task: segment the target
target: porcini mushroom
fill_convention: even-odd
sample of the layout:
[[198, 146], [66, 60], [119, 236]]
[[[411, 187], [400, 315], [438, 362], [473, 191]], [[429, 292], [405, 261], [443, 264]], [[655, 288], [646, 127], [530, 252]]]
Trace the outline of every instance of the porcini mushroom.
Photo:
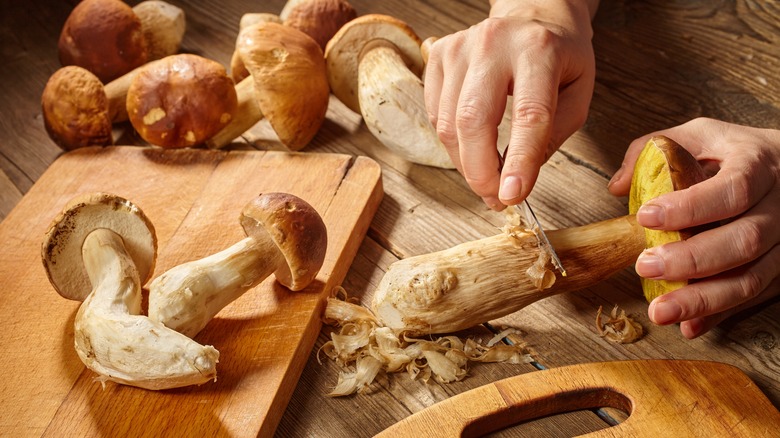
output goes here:
[[327, 44], [325, 53], [330, 87], [334, 95], [349, 108], [362, 115], [368, 129], [385, 146], [407, 160], [415, 163], [444, 168], [454, 168], [450, 158], [428, 118], [424, 103], [423, 83], [420, 78], [423, 68], [420, 39], [406, 23], [389, 16], [378, 14], [360, 16], [344, 25]]
[[112, 131], [112, 124], [127, 120], [126, 101], [128, 87], [138, 70], [136, 69], [105, 85], [93, 74], [84, 68], [76, 66], [67, 66], [59, 69], [49, 78], [42, 94], [41, 103], [45, 128], [51, 139], [65, 151], [87, 146], [104, 146], [113, 144]]
[[[241, 16], [239, 24], [239, 37], [242, 30], [250, 26], [267, 22], [271, 22], [283, 24], [281, 19], [278, 15], [270, 13], [248, 13]], [[250, 74], [242, 60], [239, 52], [237, 48], [233, 52], [230, 65], [231, 71], [231, 76], [236, 84], [239, 84], [241, 81], [250, 76]], [[252, 97], [251, 101], [256, 102], [252, 96], [252, 92], [243, 93], [248, 97]], [[247, 81], [247, 85], [252, 84], [252, 81]], [[262, 114], [260, 114], [258, 119], [262, 118]], [[237, 38], [236, 46], [239, 44]]]
[[[677, 143], [665, 137], [655, 137], [650, 139], [638, 158], [635, 172], [632, 179], [629, 197], [629, 214], [635, 214], [644, 203], [665, 193], [683, 189], [691, 186], [706, 179], [706, 174], [695, 158]], [[685, 240], [709, 227], [705, 225], [689, 229], [667, 231], [661, 230], [645, 229], [646, 249], [667, 243]], [[661, 295], [686, 285], [688, 281], [674, 281], [640, 278], [645, 296], [648, 302]]]
[[127, 112], [133, 126], [142, 138], [152, 144], [167, 148], [179, 148], [200, 144], [217, 133], [231, 121], [237, 107], [237, 98], [234, 84], [222, 65], [215, 61], [194, 54], [176, 54], [147, 64], [139, 69], [129, 87], [127, 97]]
[[111, 381], [143, 388], [158, 390], [203, 383], [216, 378], [216, 365], [219, 353], [212, 346], [203, 346], [189, 338], [141, 315], [141, 285], [153, 274], [156, 252], [156, 236], [151, 222], [136, 205], [125, 199], [114, 195], [98, 193], [75, 197], [52, 222], [42, 246], [42, 259], [50, 282], [63, 297], [83, 301], [75, 317], [75, 349], [82, 362], [99, 376], [100, 382]]
[[[538, 268], [540, 252], [536, 237], [530, 232], [518, 227], [509, 227], [502, 234], [464, 243], [443, 251], [411, 257], [392, 264], [380, 282], [372, 302], [372, 310], [384, 324], [391, 328], [418, 334], [454, 332], [507, 315], [543, 298], [588, 287], [631, 265], [647, 245], [656, 245], [659, 241], [637, 224], [634, 214], [579, 227], [547, 231], [549, 240], [566, 268], [567, 276], [556, 278], [540, 287], [534, 279], [533, 268]], [[699, 164], [683, 147], [664, 137], [654, 137], [646, 144], [645, 151], [635, 165], [634, 204], [639, 205], [666, 191], [678, 190], [696, 183], [703, 177]], [[548, 259], [542, 258], [543, 270], [554, 271]], [[680, 234], [665, 237], [680, 240]], [[668, 171], [676, 166], [679, 171]]]
[[194, 336], [224, 307], [274, 273], [277, 281], [292, 291], [302, 290], [314, 280], [323, 263], [327, 246], [327, 233], [325, 225], [317, 211], [308, 203], [294, 195], [283, 193], [266, 193], [256, 198], [244, 207], [240, 217], [240, 222], [247, 237], [226, 249], [202, 259], [185, 263], [169, 270], [150, 283], [149, 306], [149, 317], [188, 336]]
[[300, 150], [310, 142], [324, 121], [329, 99], [329, 91], [322, 51], [315, 41], [299, 30], [273, 22], [263, 22], [246, 27], [239, 32], [237, 50], [251, 76], [241, 81], [236, 87], [240, 110], [238, 115], [221, 131], [205, 143], [212, 148], [221, 148], [245, 132], [263, 118], [267, 119], [283, 145], [293, 151]]
[[353, 6], [346, 0], [288, 0], [279, 15], [285, 24], [300, 30], [313, 38], [324, 51], [327, 43], [338, 30], [346, 23], [357, 17], [357, 13]]
[[60, 34], [58, 49], [60, 61], [63, 66], [73, 65], [80, 66], [92, 72], [105, 84], [154, 59], [172, 54], [178, 50], [185, 28], [184, 15], [181, 9], [160, 1], [142, 2], [132, 8], [120, 0], [84, 0], [75, 7], [67, 19]]

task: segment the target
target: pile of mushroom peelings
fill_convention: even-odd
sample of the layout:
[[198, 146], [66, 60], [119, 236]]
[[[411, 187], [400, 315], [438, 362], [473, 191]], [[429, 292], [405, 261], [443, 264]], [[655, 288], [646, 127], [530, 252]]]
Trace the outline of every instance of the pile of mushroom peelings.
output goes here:
[[342, 396], [361, 392], [370, 386], [380, 372], [391, 373], [406, 372], [410, 378], [427, 381], [432, 378], [442, 384], [461, 380], [467, 376], [469, 362], [502, 362], [516, 364], [533, 362], [532, 358], [522, 346], [504, 344], [499, 341], [506, 336], [505, 332], [499, 333], [484, 345], [472, 339], [461, 340], [458, 336], [444, 336], [434, 339], [419, 339], [385, 326], [379, 320], [369, 309], [350, 302], [344, 290], [340, 288], [337, 296], [328, 299], [324, 317], [326, 323], [340, 327], [339, 331], [332, 333], [331, 340], [324, 344], [319, 351], [343, 367], [354, 367], [354, 371], [341, 371], [335, 388], [327, 395]]

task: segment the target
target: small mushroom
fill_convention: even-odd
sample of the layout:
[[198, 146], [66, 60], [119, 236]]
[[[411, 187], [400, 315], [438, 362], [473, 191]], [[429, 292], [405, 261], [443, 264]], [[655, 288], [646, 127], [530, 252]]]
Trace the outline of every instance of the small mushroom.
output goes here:
[[76, 66], [66, 66], [59, 69], [49, 78], [42, 94], [41, 104], [45, 128], [51, 139], [65, 151], [87, 146], [104, 146], [113, 144], [112, 131], [112, 124], [127, 120], [126, 102], [127, 92], [130, 83], [139, 70], [136, 69], [105, 85], [93, 74], [84, 68]]
[[327, 247], [327, 231], [323, 220], [313, 207], [303, 200], [293, 195], [284, 193], [266, 193], [256, 198], [244, 207], [240, 220], [247, 237], [226, 249], [204, 258], [179, 265], [162, 274], [150, 284], [149, 305], [149, 317], [187, 336], [194, 336], [224, 307], [274, 273], [277, 281], [292, 291], [302, 290], [314, 280], [323, 263]]
[[283, 145], [292, 151], [300, 150], [308, 144], [322, 125], [328, 107], [329, 91], [322, 50], [313, 39], [299, 30], [273, 22], [261, 22], [244, 28], [239, 32], [237, 50], [251, 76], [241, 81], [235, 88], [238, 96], [239, 114], [222, 130], [205, 143], [211, 148], [221, 148], [245, 132], [264, 117], [268, 120]]
[[58, 50], [60, 61], [63, 66], [73, 65], [80, 66], [94, 73], [103, 83], [107, 83], [127, 73], [151, 60], [171, 54], [178, 50], [185, 28], [184, 15], [181, 9], [163, 2], [155, 1], [150, 4], [143, 2], [132, 8], [119, 0], [84, 0], [74, 8], [63, 26], [58, 43]]
[[[242, 30], [251, 26], [267, 22], [272, 22], [282, 24], [281, 18], [277, 15], [270, 13], [248, 13], [241, 16], [239, 24], [239, 37]], [[243, 63], [239, 52], [236, 47], [231, 58], [231, 76], [236, 84], [238, 84], [244, 79], [251, 75]], [[251, 80], [246, 83], [251, 85]], [[238, 46], [238, 40], [237, 38], [236, 46]], [[259, 115], [262, 119], [262, 114]]]
[[280, 13], [280, 17], [286, 25], [293, 27], [302, 31], [313, 38], [324, 51], [327, 43], [342, 26], [357, 17], [357, 13], [353, 6], [346, 0], [288, 0]]
[[143, 388], [157, 390], [204, 383], [215, 378], [219, 353], [214, 347], [201, 345], [189, 338], [141, 315], [141, 285], [149, 279], [154, 268], [157, 242], [152, 223], [134, 203], [114, 195], [97, 193], [75, 197], [54, 220], [46, 234], [42, 247], [42, 259], [51, 284], [65, 298], [83, 301], [75, 317], [75, 348], [79, 357], [88, 368], [100, 375], [99, 381], [111, 381]]
[[420, 164], [444, 168], [454, 168], [450, 158], [428, 118], [424, 103], [423, 83], [420, 78], [423, 68], [420, 39], [406, 23], [387, 15], [373, 14], [359, 17], [344, 25], [329, 42], [325, 51], [329, 83], [334, 95], [349, 108], [361, 114], [370, 132], [386, 147], [409, 161]]
[[191, 54], [176, 54], [149, 63], [141, 68], [130, 83], [127, 96], [127, 112], [133, 126], [142, 138], [152, 144], [167, 148], [179, 148], [200, 144], [217, 133], [230, 122], [237, 109], [237, 99], [235, 85], [223, 66], [215, 61]]
[[186, 20], [184, 11], [180, 8], [160, 0], [147, 0], [139, 3], [132, 8], [141, 22], [141, 26], [147, 45], [147, 55], [148, 61], [160, 59], [178, 52], [186, 29]]

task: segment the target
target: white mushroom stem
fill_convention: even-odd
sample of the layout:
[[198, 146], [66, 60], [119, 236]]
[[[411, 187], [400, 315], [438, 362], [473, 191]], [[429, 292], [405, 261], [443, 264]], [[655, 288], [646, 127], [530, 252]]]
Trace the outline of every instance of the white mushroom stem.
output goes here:
[[227, 145], [251, 128], [264, 117], [256, 98], [255, 94], [253, 77], [249, 76], [240, 81], [236, 86], [236, 91], [238, 103], [234, 116], [226, 126], [211, 138], [206, 141], [206, 145], [210, 148], [215, 149], [221, 148]]
[[423, 81], [409, 69], [397, 49], [392, 43], [380, 39], [368, 43], [362, 51], [358, 69], [358, 92], [360, 111], [369, 130], [386, 147], [405, 159], [415, 163], [443, 168], [454, 168], [450, 158], [428, 118], [424, 103]]
[[540, 255], [537, 239], [529, 232], [506, 232], [483, 239], [464, 243], [443, 251], [404, 259], [392, 264], [381, 281], [372, 301], [373, 311], [386, 326], [419, 334], [456, 332], [507, 315], [546, 297], [591, 286], [633, 263], [645, 247], [645, 230], [637, 224], [634, 216], [625, 216], [580, 227], [549, 231], [547, 235], [567, 270], [567, 276], [555, 278], [552, 284], [546, 282], [540, 287], [538, 282], [539, 270], [550, 272], [553, 268], [542, 258], [543, 266], [539, 267]]
[[75, 320], [75, 347], [79, 356], [87, 367], [100, 375], [99, 380], [116, 382], [148, 389], [157, 390], [200, 384], [216, 379], [216, 366], [219, 354], [212, 346], [202, 346], [191, 339], [141, 315], [141, 289], [138, 273], [132, 260], [126, 251], [121, 237], [112, 231], [105, 229], [98, 229], [87, 235], [82, 248], [84, 266], [93, 285], [93, 290], [80, 307]]
[[259, 235], [255, 238], [248, 237], [222, 251], [202, 259], [189, 262], [175, 267], [164, 273], [150, 284], [149, 317], [187, 336], [194, 336], [224, 307], [271, 275], [279, 267], [286, 263], [283, 255], [269, 236], [264, 238]]
[[112, 123], [116, 123], [128, 120], [128, 114], [126, 105], [128, 90], [133, 80], [137, 75], [141, 67], [139, 67], [104, 85], [104, 90], [108, 104], [109, 119]]

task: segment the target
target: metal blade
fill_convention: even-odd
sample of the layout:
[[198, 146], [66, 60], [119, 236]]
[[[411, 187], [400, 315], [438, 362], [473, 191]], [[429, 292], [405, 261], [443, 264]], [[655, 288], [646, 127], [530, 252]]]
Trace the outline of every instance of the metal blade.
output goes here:
[[549, 240], [533, 210], [527, 200], [514, 206], [524, 219], [527, 225], [537, 238], [541, 247], [545, 247], [551, 255], [552, 262], [555, 268], [558, 269], [562, 276], [567, 276], [567, 273]]
[[[514, 205], [515, 209], [520, 213], [520, 217], [523, 218], [527, 225], [537, 238], [540, 248], [546, 249], [551, 256], [553, 266], [560, 272], [563, 277], [567, 276], [566, 271], [543, 229], [543, 228], [526, 198], [521, 204]], [[499, 165], [499, 173], [503, 169], [504, 161], [508, 146], [502, 154], [498, 153]]]

